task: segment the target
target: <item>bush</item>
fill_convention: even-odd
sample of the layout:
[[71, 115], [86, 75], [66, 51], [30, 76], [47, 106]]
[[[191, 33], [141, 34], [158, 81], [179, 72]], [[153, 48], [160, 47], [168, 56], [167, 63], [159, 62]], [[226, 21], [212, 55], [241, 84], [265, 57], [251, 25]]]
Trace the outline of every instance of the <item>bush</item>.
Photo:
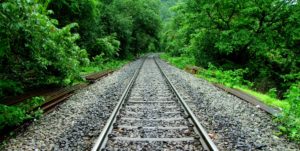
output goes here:
[[283, 133], [288, 135], [288, 137], [294, 140], [300, 141], [300, 82], [296, 82], [298, 83], [293, 84], [290, 88], [285, 95], [286, 99], [286, 101], [288, 101], [290, 105], [290, 109], [284, 111], [282, 116], [278, 118], [281, 123], [281, 125], [279, 128]]
[[34, 97], [31, 99], [29, 99], [22, 103], [15, 106], [8, 106], [0, 104], [0, 130], [1, 130], [6, 127], [9, 127], [19, 125], [25, 121], [26, 120], [37, 118], [38, 118], [42, 115], [42, 111], [39, 109], [35, 111], [33, 109], [40, 107], [43, 103], [44, 103], [45, 99], [41, 97]]
[[19, 94], [23, 92], [23, 87], [20, 83], [20, 82], [9, 80], [4, 80], [0, 79], [0, 97], [3, 96], [5, 96], [5, 94], [10, 94], [15, 95]]
[[195, 59], [193, 57], [189, 57], [184, 55], [182, 55], [179, 57], [172, 57], [172, 55], [170, 54], [164, 53], [160, 55], [161, 58], [168, 61], [170, 63], [176, 66], [181, 69], [183, 69], [187, 67], [187, 66], [191, 66], [195, 65]]
[[2, 105], [0, 103], [0, 129], [1, 131], [4, 127], [9, 126], [19, 125], [21, 123], [26, 119], [28, 119], [28, 117], [25, 112], [25, 111], [17, 107], [13, 107]]
[[107, 36], [103, 38], [97, 38], [94, 49], [96, 49], [94, 50], [99, 52], [95, 53], [96, 54], [103, 54], [105, 58], [112, 58], [118, 55], [118, 53], [120, 46], [120, 42], [116, 39], [115, 35], [110, 35], [112, 36]]
[[49, 16], [56, 19], [57, 19], [61, 28], [72, 23], [77, 23], [79, 27], [73, 28], [72, 32], [80, 34], [80, 38], [77, 42], [80, 47], [86, 49], [90, 55], [91, 58], [99, 54], [94, 54], [95, 49], [94, 51], [93, 47], [95, 43], [97, 38], [103, 35], [102, 26], [100, 23], [100, 13], [101, 1], [97, 0], [50, 0], [47, 9], [52, 10], [54, 13]]
[[192, 53], [196, 60], [196, 65], [201, 66], [205, 68], [208, 68], [209, 63], [214, 63], [216, 62], [213, 57], [215, 55], [213, 50], [215, 49], [214, 47], [214, 43], [217, 38], [217, 33], [214, 33], [206, 32], [203, 31], [196, 34], [194, 34], [192, 41], [191, 39], [191, 44], [189, 47], [189, 49]]
[[206, 70], [200, 70], [199, 72], [200, 76], [201, 76], [210, 81], [220, 83], [230, 87], [237, 86], [242, 86], [240, 87], [246, 86], [250, 87], [253, 85], [250, 81], [244, 80], [243, 76], [246, 74], [247, 74], [248, 70], [246, 69], [227, 70], [225, 70], [219, 69], [211, 64], [208, 64], [209, 68]]

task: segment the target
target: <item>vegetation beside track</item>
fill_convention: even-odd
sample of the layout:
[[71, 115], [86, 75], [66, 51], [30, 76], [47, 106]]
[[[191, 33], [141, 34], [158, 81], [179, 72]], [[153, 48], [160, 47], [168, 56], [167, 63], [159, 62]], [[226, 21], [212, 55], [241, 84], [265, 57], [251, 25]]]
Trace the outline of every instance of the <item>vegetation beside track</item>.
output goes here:
[[[288, 134], [290, 138], [294, 140], [298, 140], [298, 135], [297, 133], [300, 127], [298, 126], [300, 118], [298, 107], [300, 105], [298, 101], [300, 92], [296, 85], [292, 86], [291, 90], [287, 92], [285, 99], [281, 100], [276, 97], [276, 92], [272, 91], [272, 90], [267, 93], [263, 93], [253, 90], [251, 86], [254, 85], [249, 81], [242, 79], [243, 73], [239, 70], [221, 70], [211, 65], [208, 69], [200, 68], [199, 69], [195, 76], [206, 80], [210, 82], [224, 85], [228, 87], [235, 88], [255, 97], [259, 100], [268, 105], [272, 107], [280, 108], [282, 111], [282, 116], [277, 117], [276, 121], [282, 124], [278, 128], [282, 131], [276, 134]], [[178, 57], [172, 57], [169, 53], [164, 53], [160, 55], [162, 59], [179, 68], [184, 70], [188, 67], [195, 66], [195, 59], [186, 55], [182, 55]]]
[[[27, 99], [20, 103], [14, 105], [8, 106], [9, 105], [0, 104], [0, 129], [1, 135], [3, 129], [13, 127], [21, 124], [25, 121], [36, 119], [41, 117], [43, 112], [44, 111], [39, 108], [45, 103], [45, 98], [36, 96], [29, 99]], [[103, 62], [97, 65], [96, 63], [92, 66], [81, 67], [81, 74], [82, 76], [91, 74], [92, 73], [97, 73], [106, 71], [110, 70], [114, 70], [118, 69], [124, 65], [129, 62], [126, 60], [114, 60], [107, 62], [103, 63]], [[77, 81], [79, 82], [74, 82], [77, 84], [84, 83], [84, 81]]]
[[161, 25], [161, 20], [159, 14], [159, 1], [153, 0], [128, 0], [124, 1], [116, 0], [109, 1], [99, 0], [85, 0], [81, 1], [73, 0], [5, 0], [0, 2], [0, 113], [0, 130], [6, 126], [11, 126], [19, 124], [26, 119], [35, 118], [25, 106], [33, 106], [36, 101], [36, 97], [28, 100], [21, 106], [8, 106], [1, 104], [1, 101], [13, 96], [18, 96], [30, 91], [41, 88], [70, 86], [84, 81], [82, 76], [90, 73], [119, 68], [130, 60], [142, 53], [159, 49], [159, 33]]
[[3, 128], [18, 125], [22, 123], [26, 120], [30, 120], [35, 118], [39, 118], [42, 115], [43, 111], [39, 109], [37, 110], [33, 110], [36, 108], [40, 107], [43, 103], [46, 100], [42, 97], [33, 97], [33, 98], [25, 100], [25, 101], [19, 104], [12, 106], [8, 106], [0, 104], [0, 132]]
[[[215, 67], [211, 66], [209, 69], [199, 68], [198, 72], [194, 75], [197, 77], [202, 78], [210, 82], [215, 83], [221, 84], [231, 88], [235, 88], [240, 90], [257, 98], [267, 105], [275, 107], [286, 110], [290, 108], [288, 102], [277, 99], [271, 91], [269, 94], [263, 94], [259, 92], [250, 89], [251, 85], [252, 85], [251, 82], [247, 81], [242, 78], [242, 73], [239, 71], [224, 71], [220, 70]], [[188, 67], [191, 66], [195, 66], [195, 62], [193, 58], [187, 57], [188, 56], [173, 57], [170, 55], [165, 53], [160, 55], [160, 57], [164, 60], [177, 67], [184, 70]]]
[[[75, 82], [82, 80], [80, 74], [81, 71], [86, 72], [98, 71], [120, 63], [125, 59], [132, 58], [141, 53], [159, 49], [159, 32], [161, 24], [159, 13], [159, 1], [153, 0], [132, 0], [122, 1], [116, 0], [112, 1], [92, 0], [77, 1], [55, 0], [6, 0], [0, 2], [0, 72], [0, 100], [8, 96], [17, 95], [21, 94], [31, 89], [49, 86], [62, 86], [71, 85]], [[129, 11], [125, 8], [134, 8]]]
[[[200, 70], [200, 76], [212, 81], [216, 81], [231, 86], [244, 86], [263, 93], [275, 99], [266, 99], [259, 94], [250, 92], [263, 100], [267, 103], [282, 107], [284, 109], [283, 116], [277, 120], [282, 123], [281, 129], [283, 133], [288, 135], [288, 137], [294, 140], [300, 141], [300, 53], [299, 49], [300, 35], [300, 5], [299, 1], [290, 0], [286, 1], [278, 0], [270, 0], [258, 1], [254, 0], [240, 1], [227, 1], [221, 0], [209, 1], [187, 0], [174, 4], [171, 8], [172, 14], [164, 25], [162, 32], [161, 45], [162, 49], [173, 57], [178, 57], [191, 58], [195, 65], [203, 67], [206, 70]], [[284, 103], [276, 103], [275, 98], [282, 99]], [[166, 0], [170, 3], [178, 0]], [[189, 61], [180, 61], [183, 63]]]
[[113, 60], [106, 62], [102, 61], [100, 62], [96, 61], [98, 62], [93, 62], [92, 65], [81, 67], [80, 71], [80, 75], [87, 75], [92, 73], [101, 72], [109, 70], [113, 70], [118, 69], [124, 65], [128, 63], [133, 59], [127, 59], [125, 60]]

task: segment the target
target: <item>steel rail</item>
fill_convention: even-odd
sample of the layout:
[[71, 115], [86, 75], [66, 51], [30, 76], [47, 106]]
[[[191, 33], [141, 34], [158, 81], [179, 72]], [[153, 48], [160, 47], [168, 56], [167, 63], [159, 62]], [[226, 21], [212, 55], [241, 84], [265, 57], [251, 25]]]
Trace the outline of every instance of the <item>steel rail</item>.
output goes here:
[[211, 139], [206, 131], [197, 118], [182, 97], [166, 75], [165, 73], [160, 66], [157, 61], [155, 57], [154, 60], [164, 78], [165, 78], [170, 87], [177, 97], [179, 101], [182, 105], [191, 118], [191, 119], [195, 125], [196, 130], [198, 131], [201, 136], [200, 141], [205, 149], [207, 150], [214, 151], [220, 151]]
[[145, 58], [143, 58], [143, 61], [139, 68], [136, 70], [128, 85], [127, 86], [118, 102], [117, 106], [114, 109], [106, 124], [103, 129], [101, 133], [95, 142], [94, 147], [93, 145], [92, 151], [97, 151], [102, 149], [105, 148], [106, 141], [108, 140], [108, 135], [112, 129], [113, 127], [113, 123], [114, 123], [119, 112], [127, 97], [138, 75], [139, 74], [142, 67], [145, 61]]

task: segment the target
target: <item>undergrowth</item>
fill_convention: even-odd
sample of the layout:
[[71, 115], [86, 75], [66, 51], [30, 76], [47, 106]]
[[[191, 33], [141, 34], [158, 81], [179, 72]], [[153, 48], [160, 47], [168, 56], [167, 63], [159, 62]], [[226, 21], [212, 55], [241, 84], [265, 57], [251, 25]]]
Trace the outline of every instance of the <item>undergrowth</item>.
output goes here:
[[80, 74], [83, 75], [87, 75], [92, 73], [104, 71], [108, 70], [112, 70], [117, 69], [121, 67], [129, 62], [129, 60], [109, 60], [109, 61], [101, 63], [94, 62], [90, 64], [92, 65], [81, 67], [81, 71]]
[[36, 119], [40, 117], [42, 117], [41, 116], [43, 112], [39, 107], [45, 102], [45, 99], [42, 97], [34, 97], [32, 98], [27, 100], [17, 105], [9, 106], [1, 104], [0, 105], [0, 129], [1, 133], [2, 131], [5, 127], [10, 127], [19, 125], [25, 121], [26, 120]]

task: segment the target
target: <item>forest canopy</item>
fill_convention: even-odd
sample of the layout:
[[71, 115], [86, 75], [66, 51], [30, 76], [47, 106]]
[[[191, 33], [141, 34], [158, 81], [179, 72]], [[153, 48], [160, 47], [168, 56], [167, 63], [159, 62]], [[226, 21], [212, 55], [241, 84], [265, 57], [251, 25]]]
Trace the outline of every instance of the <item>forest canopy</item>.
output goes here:
[[[195, 59], [196, 65], [209, 70], [212, 69], [223, 73], [220, 78], [225, 77], [230, 77], [229, 81], [233, 81], [237, 79], [241, 79], [253, 89], [261, 92], [273, 94], [278, 98], [289, 102], [291, 108], [286, 111], [282, 122], [284, 126], [284, 132], [287, 132], [291, 138], [300, 140], [300, 124], [299, 120], [300, 114], [300, 32], [300, 5], [298, 1], [294, 0], [241, 0], [237, 1], [227, 0], [185, 0], [172, 7], [173, 15], [165, 24], [162, 32], [161, 45], [162, 49], [173, 57], [186, 56]], [[235, 77], [231, 75], [238, 75], [242, 77]], [[217, 76], [212, 72], [211, 76]]]
[[103, 0], [5, 0], [0, 2], [0, 90], [0, 95], [1, 99], [7, 96], [17, 95], [22, 93], [27, 90], [43, 86], [65, 86], [81, 79], [80, 74], [80, 67], [84, 66], [88, 66], [90, 62], [95, 62], [102, 63], [106, 60], [126, 58], [150, 51], [154, 51], [159, 50], [159, 34], [161, 25], [160, 10], [160, 1], [156, 0], [113, 0], [111, 1]]

